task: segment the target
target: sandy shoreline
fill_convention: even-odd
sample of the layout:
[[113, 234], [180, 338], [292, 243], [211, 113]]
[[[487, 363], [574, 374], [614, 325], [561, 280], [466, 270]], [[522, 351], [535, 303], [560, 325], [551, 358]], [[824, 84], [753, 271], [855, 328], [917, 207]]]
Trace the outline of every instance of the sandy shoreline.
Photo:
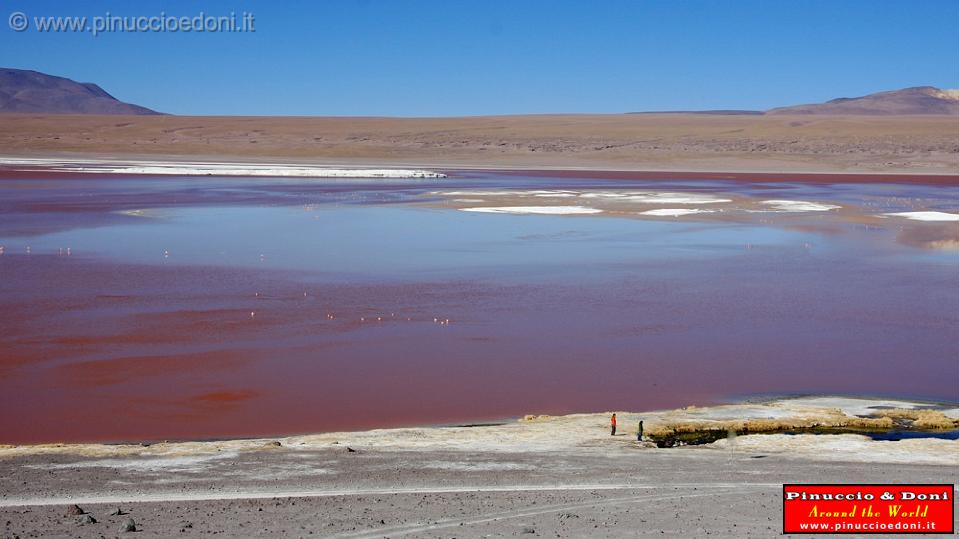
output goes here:
[[[863, 434], [814, 434], [815, 429], [846, 429], [880, 433], [905, 428], [927, 433], [946, 432], [959, 428], [959, 406], [905, 400], [812, 396], [723, 405], [643, 412], [618, 411], [620, 428], [618, 437], [609, 438], [606, 426], [610, 412], [550, 416], [530, 415], [520, 419], [476, 425], [397, 428], [350, 432], [338, 432], [271, 438], [170, 442], [150, 444], [49, 444], [0, 446], [0, 459], [33, 455], [76, 455], [91, 458], [168, 458], [228, 452], [255, 451], [274, 446], [295, 449], [312, 449], [332, 445], [342, 445], [365, 450], [399, 451], [422, 450], [504, 452], [589, 451], [598, 444], [616, 443], [634, 447], [652, 448], [658, 442], [677, 434], [714, 431], [722, 435], [719, 441], [706, 443], [680, 440], [673, 446], [695, 445], [699, 450], [747, 447], [816, 460], [850, 460], [870, 462], [908, 462], [930, 464], [959, 464], [959, 441], [930, 438], [905, 439], [897, 441], [871, 440]], [[644, 423], [644, 444], [638, 444], [636, 426], [641, 419]], [[726, 436], [731, 431], [739, 433], [735, 440]], [[822, 447], [829, 447], [833, 451], [822, 453]]]
[[[57, 445], [0, 448], [0, 514], [7, 534], [94, 537], [113, 532], [129, 518], [148, 536], [217, 533], [258, 537], [281, 535], [355, 537], [411, 537], [517, 535], [636, 537], [645, 534], [744, 536], [779, 534], [781, 514], [780, 489], [783, 483], [837, 482], [936, 483], [959, 472], [959, 441], [927, 439], [875, 441], [861, 435], [797, 435], [753, 434], [704, 445], [662, 449], [636, 442], [633, 424], [641, 417], [652, 432], [667, 425], [741, 425], [743, 421], [809, 422], [821, 423], [898, 410], [929, 411], [959, 421], [959, 408], [920, 402], [834, 397], [808, 397], [636, 414], [619, 412], [622, 435], [609, 436], [606, 413], [532, 418], [494, 426], [393, 429], [269, 439], [120, 446], [94, 445]], [[89, 517], [67, 514], [73, 503]]]

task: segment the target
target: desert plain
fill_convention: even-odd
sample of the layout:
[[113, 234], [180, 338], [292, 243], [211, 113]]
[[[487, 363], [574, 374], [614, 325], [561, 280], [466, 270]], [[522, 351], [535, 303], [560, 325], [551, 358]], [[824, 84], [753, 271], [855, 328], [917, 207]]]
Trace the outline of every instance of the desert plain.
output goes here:
[[591, 169], [669, 172], [838, 173], [959, 175], [959, 118], [952, 116], [868, 116], [661, 114], [591, 114], [435, 118], [114, 116], [5, 114], [0, 125], [0, 153], [7, 155], [132, 157], [306, 163], [363, 166], [376, 165], [457, 168]]

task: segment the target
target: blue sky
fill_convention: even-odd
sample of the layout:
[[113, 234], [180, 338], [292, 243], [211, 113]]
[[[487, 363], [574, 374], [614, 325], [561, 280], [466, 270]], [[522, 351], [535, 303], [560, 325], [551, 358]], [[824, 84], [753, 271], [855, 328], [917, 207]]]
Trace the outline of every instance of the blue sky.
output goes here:
[[[0, 66], [37, 70], [97, 84], [122, 100], [177, 114], [322, 115], [384, 115], [417, 116], [735, 108], [760, 109], [918, 85], [959, 88], [958, 1], [668, 1], [402, 1], [348, 0], [219, 2], [0, 0]], [[255, 33], [116, 33], [112, 34], [13, 32], [6, 21], [15, 10], [33, 16], [176, 15], [254, 13]]]

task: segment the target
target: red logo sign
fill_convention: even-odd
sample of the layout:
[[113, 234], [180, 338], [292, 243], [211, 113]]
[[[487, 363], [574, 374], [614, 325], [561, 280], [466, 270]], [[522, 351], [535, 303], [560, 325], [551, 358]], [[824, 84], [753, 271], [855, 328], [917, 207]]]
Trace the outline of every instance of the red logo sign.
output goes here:
[[783, 533], [910, 534], [954, 534], [954, 505], [955, 489], [953, 484], [882, 485], [873, 484], [785, 484], [783, 488]]

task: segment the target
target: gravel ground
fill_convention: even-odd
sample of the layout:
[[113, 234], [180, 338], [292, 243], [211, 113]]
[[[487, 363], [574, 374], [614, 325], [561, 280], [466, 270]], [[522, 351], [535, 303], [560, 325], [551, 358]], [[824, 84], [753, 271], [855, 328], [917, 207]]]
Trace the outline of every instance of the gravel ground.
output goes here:
[[[772, 537], [782, 533], [781, 484], [785, 482], [940, 482], [959, 476], [959, 466], [927, 466], [805, 461], [787, 456], [746, 452], [703, 451], [692, 448], [658, 450], [617, 443], [618, 447], [557, 452], [513, 453], [509, 452], [349, 450], [345, 446], [305, 450], [281, 447], [247, 452], [166, 458], [123, 457], [106, 459], [65, 454], [19, 456], [0, 460], [0, 522], [6, 537], [121, 537], [120, 526], [130, 518], [136, 522], [136, 536], [183, 537], [216, 534], [247, 537], [477, 537], [520, 536], [543, 537]], [[69, 514], [74, 502], [97, 521], [83, 524], [84, 516]]]

